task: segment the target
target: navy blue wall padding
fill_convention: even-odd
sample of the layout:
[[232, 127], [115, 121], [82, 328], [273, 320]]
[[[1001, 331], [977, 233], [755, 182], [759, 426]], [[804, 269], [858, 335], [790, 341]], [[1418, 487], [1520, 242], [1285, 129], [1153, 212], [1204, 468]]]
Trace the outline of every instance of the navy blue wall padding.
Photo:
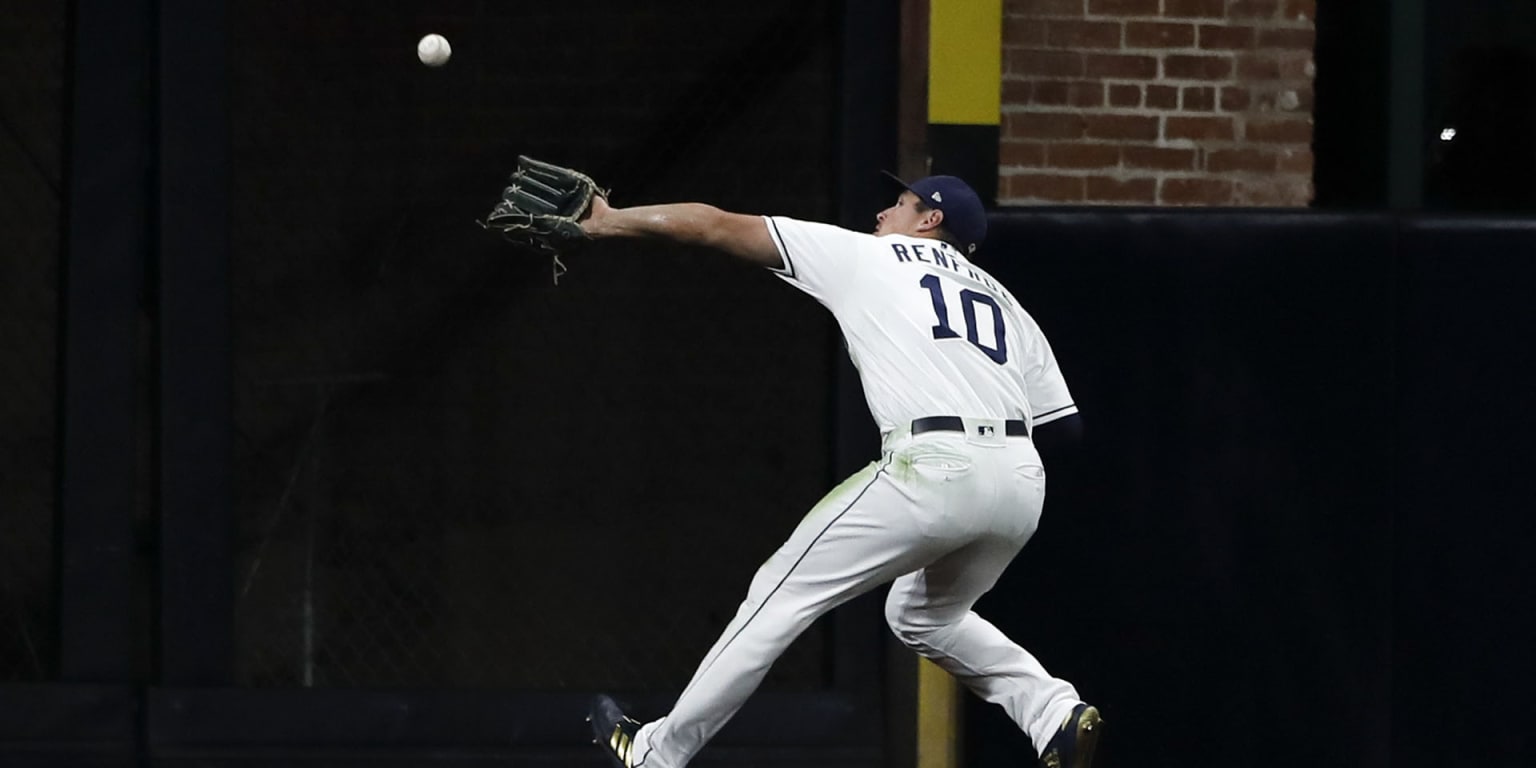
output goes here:
[[[980, 262], [1012, 288], [1048, 334], [1084, 415], [1086, 435], [1080, 451], [1046, 459], [1050, 486], [1041, 530], [979, 609], [1105, 710], [1105, 764], [1226, 766], [1531, 764], [1536, 752], [1524, 728], [1492, 728], [1488, 715], [1528, 723], [1536, 713], [1531, 692], [1535, 579], [1529, 556], [1536, 539], [1531, 363], [1536, 343], [1536, 222], [1279, 211], [1031, 210], [997, 212]], [[1028, 744], [994, 708], [976, 701], [967, 707], [967, 766], [1015, 765]]]

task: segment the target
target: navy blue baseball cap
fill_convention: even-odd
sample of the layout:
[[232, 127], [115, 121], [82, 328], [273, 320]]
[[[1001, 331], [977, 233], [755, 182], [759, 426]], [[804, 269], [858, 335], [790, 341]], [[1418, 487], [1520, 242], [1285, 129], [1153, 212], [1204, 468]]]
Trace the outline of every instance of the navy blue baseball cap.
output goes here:
[[986, 211], [977, 193], [964, 181], [958, 177], [947, 175], [927, 176], [909, 184], [890, 172], [883, 171], [886, 176], [914, 194], [927, 206], [943, 212], [943, 226], [958, 240], [966, 254], [973, 253], [985, 239], [988, 227]]

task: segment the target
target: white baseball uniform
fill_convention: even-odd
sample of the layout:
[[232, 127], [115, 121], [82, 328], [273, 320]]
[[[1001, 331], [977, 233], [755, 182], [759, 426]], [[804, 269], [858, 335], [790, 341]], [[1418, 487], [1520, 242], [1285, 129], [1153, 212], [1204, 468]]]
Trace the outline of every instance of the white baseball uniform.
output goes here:
[[[886, 619], [902, 643], [935, 662], [984, 699], [999, 703], [1041, 749], [1080, 698], [1069, 682], [1050, 676], [1034, 657], [970, 610], [1036, 530], [1046, 489], [1043, 465], [1032, 441], [1006, 420], [1023, 421], [1030, 429], [1077, 411], [1046, 339], [1035, 322], [1005, 288], [942, 241], [901, 235], [878, 236], [790, 218], [764, 217], [784, 263], [775, 273], [826, 305], [838, 321], [882, 439], [882, 456], [828, 493], [758, 571], [738, 612], [706, 657], [668, 715], [641, 727], [634, 746], [636, 767], [682, 768], [734, 714], [793, 640], [826, 611], [879, 585], [893, 581], [886, 604]], [[914, 431], [913, 421], [948, 416], [957, 430]]]

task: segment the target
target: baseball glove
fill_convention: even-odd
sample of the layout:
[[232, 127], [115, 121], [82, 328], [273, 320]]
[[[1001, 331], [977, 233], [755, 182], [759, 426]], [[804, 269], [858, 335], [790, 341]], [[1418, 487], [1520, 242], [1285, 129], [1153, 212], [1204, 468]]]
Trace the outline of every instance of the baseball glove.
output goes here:
[[589, 176], [574, 170], [520, 155], [517, 168], [511, 175], [509, 185], [503, 190], [501, 199], [481, 224], [483, 228], [499, 231], [508, 241], [535, 249], [552, 257], [556, 282], [565, 269], [559, 257], [590, 238], [578, 223], [589, 211], [594, 196], [607, 196], [607, 190], [600, 189]]

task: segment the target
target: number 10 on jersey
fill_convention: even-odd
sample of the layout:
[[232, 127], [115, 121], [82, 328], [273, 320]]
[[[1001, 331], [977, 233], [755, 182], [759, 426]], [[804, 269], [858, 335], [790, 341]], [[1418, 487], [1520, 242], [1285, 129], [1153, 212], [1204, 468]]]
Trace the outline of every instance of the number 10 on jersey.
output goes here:
[[[998, 364], [1006, 364], [1007, 353], [1003, 315], [996, 301], [991, 296], [968, 289], [961, 289], [958, 294], [964, 321], [964, 338]], [[961, 337], [951, 325], [944, 283], [937, 275], [930, 274], [920, 279], [920, 285], [929, 292], [937, 322], [932, 328], [933, 338], [937, 340]], [[984, 306], [986, 317], [980, 318], [981, 328], [978, 328], [978, 305]], [[990, 329], [990, 338], [984, 339], [982, 330]]]

